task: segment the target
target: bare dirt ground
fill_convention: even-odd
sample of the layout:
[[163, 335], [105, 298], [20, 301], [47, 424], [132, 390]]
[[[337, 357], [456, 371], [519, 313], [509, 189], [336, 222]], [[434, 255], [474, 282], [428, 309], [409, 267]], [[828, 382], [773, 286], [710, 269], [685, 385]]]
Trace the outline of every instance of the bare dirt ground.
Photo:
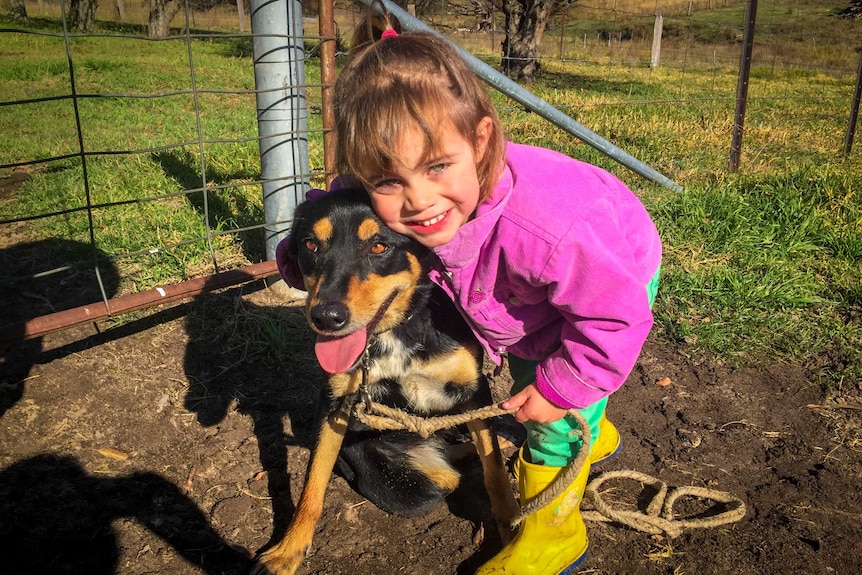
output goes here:
[[[245, 572], [250, 556], [285, 529], [302, 485], [310, 447], [313, 410], [319, 384], [308, 332], [298, 310], [281, 306], [260, 286], [245, 286], [144, 315], [116, 327], [91, 325], [61, 332], [0, 351], [0, 571], [9, 574], [212, 574]], [[674, 539], [653, 536], [617, 524], [589, 523], [590, 550], [581, 572], [597, 574], [857, 574], [862, 572], [862, 433], [860, 429], [860, 391], [854, 383], [827, 396], [815, 382], [817, 365], [766, 364], [736, 369], [651, 338], [629, 382], [610, 400], [609, 415], [623, 434], [623, 452], [606, 469], [635, 469], [675, 486], [692, 485], [727, 491], [745, 501], [749, 513], [739, 522], [718, 528], [689, 530]], [[465, 480], [447, 504], [422, 517], [408, 519], [383, 513], [351, 490], [341, 478], [333, 477], [316, 540], [302, 571], [308, 574], [468, 574], [500, 548], [490, 526], [480, 535], [489, 515], [476, 459], [464, 461]], [[639, 483], [608, 483], [605, 498], [622, 506], [643, 505]], [[10, 302], [4, 293], [4, 320], [17, 319], [16, 310], [34, 308], [33, 300]], [[264, 339], [281, 342], [281, 348], [260, 344]], [[655, 383], [666, 376], [672, 382], [663, 388]]]

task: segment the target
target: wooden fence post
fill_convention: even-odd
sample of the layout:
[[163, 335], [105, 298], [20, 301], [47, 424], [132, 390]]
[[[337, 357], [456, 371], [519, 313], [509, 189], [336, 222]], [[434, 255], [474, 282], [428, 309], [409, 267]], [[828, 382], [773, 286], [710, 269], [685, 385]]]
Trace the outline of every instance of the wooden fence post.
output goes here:
[[336, 34], [334, 0], [318, 0], [318, 13], [320, 41], [321, 91], [321, 99], [325, 178], [325, 188], [329, 189], [330, 185], [336, 176], [334, 95], [334, 85], [337, 77], [335, 60], [336, 52]]
[[561, 14], [560, 32], [559, 43], [559, 59], [562, 60], [563, 58], [563, 53], [565, 33], [566, 15], [565, 9]]
[[496, 23], [495, 18], [496, 18], [493, 1], [490, 5], [490, 14], [489, 18], [490, 22], [490, 49], [492, 53], [497, 50], [495, 34], [496, 28]]
[[239, 30], [242, 34], [245, 32], [245, 23], [244, 4], [244, 0], [236, 0], [236, 4], [238, 13]]
[[860, 55], [859, 64], [853, 100], [851, 107], [851, 113], [845, 138], [844, 149], [844, 154], [849, 155], [851, 151], [855, 132], [856, 125], [860, 104], [860, 99], [862, 99], [862, 49], [859, 50]]
[[736, 108], [733, 129], [729, 163], [729, 170], [734, 173], [738, 170], [741, 153], [741, 145], [747, 100], [747, 96], [750, 72], [751, 58], [753, 45], [757, 4], [757, 0], [748, 0], [745, 16], [746, 20], [743, 39], [743, 48], [741, 57], [736, 99]]
[[663, 30], [663, 18], [662, 14], [658, 14], [655, 20], [652, 44], [651, 52], [650, 67], [654, 69], [658, 67], [660, 62], [661, 42]]

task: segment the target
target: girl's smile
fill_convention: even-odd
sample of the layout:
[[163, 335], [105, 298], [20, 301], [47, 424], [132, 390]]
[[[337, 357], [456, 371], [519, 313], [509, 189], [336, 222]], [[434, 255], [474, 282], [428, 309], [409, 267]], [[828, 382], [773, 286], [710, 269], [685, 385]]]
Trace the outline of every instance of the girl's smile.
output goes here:
[[451, 212], [451, 210], [434, 217], [429, 220], [425, 220], [417, 222], [407, 222], [405, 225], [409, 226], [414, 229], [416, 233], [423, 234], [431, 234], [436, 232], [445, 227], [445, 222], [447, 217]]

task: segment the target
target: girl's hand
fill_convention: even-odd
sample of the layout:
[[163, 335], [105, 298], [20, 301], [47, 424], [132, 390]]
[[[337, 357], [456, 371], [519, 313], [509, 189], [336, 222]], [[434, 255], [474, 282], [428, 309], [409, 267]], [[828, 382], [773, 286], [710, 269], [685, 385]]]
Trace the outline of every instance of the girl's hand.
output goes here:
[[531, 421], [539, 423], [550, 423], [561, 419], [568, 413], [567, 409], [559, 407], [546, 399], [538, 390], [534, 383], [530, 385], [501, 404], [503, 409], [519, 409], [512, 416], [520, 423]]

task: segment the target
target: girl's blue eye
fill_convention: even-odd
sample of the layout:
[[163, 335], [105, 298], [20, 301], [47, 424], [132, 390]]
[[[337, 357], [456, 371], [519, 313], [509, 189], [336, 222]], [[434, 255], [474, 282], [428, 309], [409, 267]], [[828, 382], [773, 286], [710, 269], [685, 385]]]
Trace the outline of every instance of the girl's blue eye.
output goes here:
[[434, 174], [438, 174], [442, 172], [446, 169], [447, 165], [448, 164], [442, 163], [441, 164], [437, 164], [432, 166], [429, 170], [430, 173]]
[[378, 193], [385, 194], [389, 194], [394, 193], [395, 189], [398, 185], [398, 181], [394, 179], [389, 179], [387, 180], [383, 180], [376, 182], [372, 185], [372, 191]]

